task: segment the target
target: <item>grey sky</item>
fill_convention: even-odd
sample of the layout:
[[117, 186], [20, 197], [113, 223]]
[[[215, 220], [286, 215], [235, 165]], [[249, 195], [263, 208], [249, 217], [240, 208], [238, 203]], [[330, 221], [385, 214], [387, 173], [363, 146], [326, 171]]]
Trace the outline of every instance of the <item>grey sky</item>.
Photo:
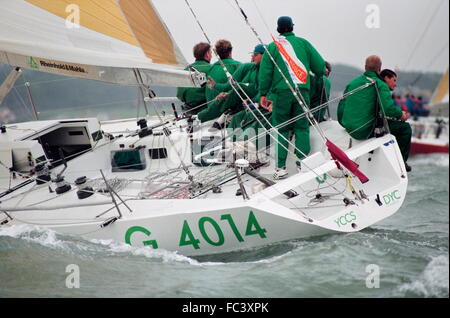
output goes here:
[[[333, 63], [344, 63], [363, 68], [365, 56], [378, 54], [383, 59], [383, 67], [400, 70], [435, 71], [442, 72], [448, 68], [449, 50], [449, 0], [238, 0], [249, 17], [250, 22], [266, 43], [270, 42], [270, 34], [276, 35], [276, 21], [279, 16], [288, 15], [292, 17], [295, 25], [294, 32], [310, 41], [325, 59]], [[244, 21], [233, 0], [189, 0], [189, 1], [212, 42], [222, 38], [230, 40], [234, 47], [234, 58], [245, 62], [250, 60], [249, 52], [259, 42]], [[205, 40], [184, 0], [152, 0], [187, 60], [192, 61], [192, 48], [195, 43]], [[366, 20], [376, 24], [376, 11], [365, 12], [372, 3], [379, 8], [379, 28], [367, 28]]]

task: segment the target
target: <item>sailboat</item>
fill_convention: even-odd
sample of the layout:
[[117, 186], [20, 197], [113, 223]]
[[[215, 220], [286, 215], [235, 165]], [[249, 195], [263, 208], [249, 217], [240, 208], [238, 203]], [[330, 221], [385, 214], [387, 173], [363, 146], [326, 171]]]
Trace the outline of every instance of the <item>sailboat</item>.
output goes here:
[[[291, 147], [288, 162], [289, 177], [279, 181], [271, 179], [274, 168], [273, 152], [274, 142], [265, 147], [256, 147], [252, 136], [247, 140], [233, 141], [233, 133], [210, 129], [211, 123], [200, 123], [190, 116], [161, 114], [155, 107], [156, 116], [100, 122], [97, 118], [36, 121], [0, 125], [0, 226], [28, 224], [93, 239], [109, 239], [137, 246], [173, 251], [190, 256], [217, 254], [258, 247], [283, 241], [333, 233], [351, 233], [365, 229], [397, 212], [405, 199], [408, 181], [403, 161], [395, 137], [389, 134], [366, 140], [355, 140], [335, 121], [326, 119], [311, 130], [311, 153], [302, 162], [302, 171], [296, 170]], [[2, 86], [3, 94], [7, 93], [24, 68], [116, 83], [142, 86], [145, 103], [151, 105], [156, 97], [149, 95], [151, 85], [198, 86], [205, 80], [202, 74], [182, 70], [186, 64], [163, 22], [150, 2], [146, 0], [104, 0], [101, 8], [93, 1], [72, 1], [85, 16], [96, 19], [83, 19], [77, 33], [66, 26], [66, 1], [3, 0], [0, 15], [0, 61], [16, 67]], [[263, 136], [271, 136], [277, 130], [263, 131]]]
[[448, 117], [449, 113], [449, 72], [448, 69], [443, 75], [431, 98], [429, 106], [430, 115], [426, 117], [417, 117], [409, 120], [413, 133], [411, 143], [411, 154], [445, 153], [449, 153], [449, 121]]

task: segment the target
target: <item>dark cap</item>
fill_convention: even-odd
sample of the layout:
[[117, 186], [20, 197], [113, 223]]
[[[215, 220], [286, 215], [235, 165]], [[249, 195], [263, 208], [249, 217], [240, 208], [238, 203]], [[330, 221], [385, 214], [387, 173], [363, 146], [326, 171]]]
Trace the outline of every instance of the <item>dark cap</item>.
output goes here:
[[278, 28], [289, 28], [294, 26], [292, 19], [288, 16], [280, 16], [277, 22]]
[[256, 46], [255, 46], [254, 50], [251, 52], [249, 53], [256, 54], [264, 54], [265, 50], [265, 45], [261, 44], [260, 44]]

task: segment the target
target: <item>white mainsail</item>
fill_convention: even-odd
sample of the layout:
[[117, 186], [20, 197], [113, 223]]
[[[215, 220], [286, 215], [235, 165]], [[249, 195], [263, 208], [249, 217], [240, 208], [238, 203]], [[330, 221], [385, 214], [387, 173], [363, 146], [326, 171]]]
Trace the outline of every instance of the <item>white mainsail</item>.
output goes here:
[[120, 84], [137, 84], [137, 78], [131, 70], [139, 69], [144, 84], [166, 86], [195, 86], [190, 73], [183, 70], [186, 61], [157, 12], [149, 0], [0, 0], [0, 62], [19, 67]]

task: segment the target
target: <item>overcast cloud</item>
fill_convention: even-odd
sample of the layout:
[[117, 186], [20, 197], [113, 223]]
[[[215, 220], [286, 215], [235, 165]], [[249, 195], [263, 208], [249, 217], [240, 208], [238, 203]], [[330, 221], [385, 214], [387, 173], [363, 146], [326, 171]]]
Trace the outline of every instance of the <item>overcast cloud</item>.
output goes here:
[[[294, 19], [294, 33], [310, 41], [325, 59], [333, 63], [343, 63], [362, 68], [366, 56], [376, 54], [382, 58], [384, 67], [400, 70], [435, 71], [442, 72], [448, 68], [449, 50], [449, 0], [239, 0], [251, 23], [266, 43], [270, 42], [270, 33], [276, 35], [276, 21], [279, 16], [288, 15]], [[234, 58], [245, 62], [250, 60], [249, 52], [258, 42], [237, 8], [234, 0], [189, 0], [189, 1], [212, 42], [222, 38], [230, 40], [234, 47]], [[152, 0], [189, 63], [193, 60], [192, 53], [193, 45], [205, 39], [188, 8], [184, 0]], [[379, 10], [379, 19], [377, 22], [377, 10]]]

